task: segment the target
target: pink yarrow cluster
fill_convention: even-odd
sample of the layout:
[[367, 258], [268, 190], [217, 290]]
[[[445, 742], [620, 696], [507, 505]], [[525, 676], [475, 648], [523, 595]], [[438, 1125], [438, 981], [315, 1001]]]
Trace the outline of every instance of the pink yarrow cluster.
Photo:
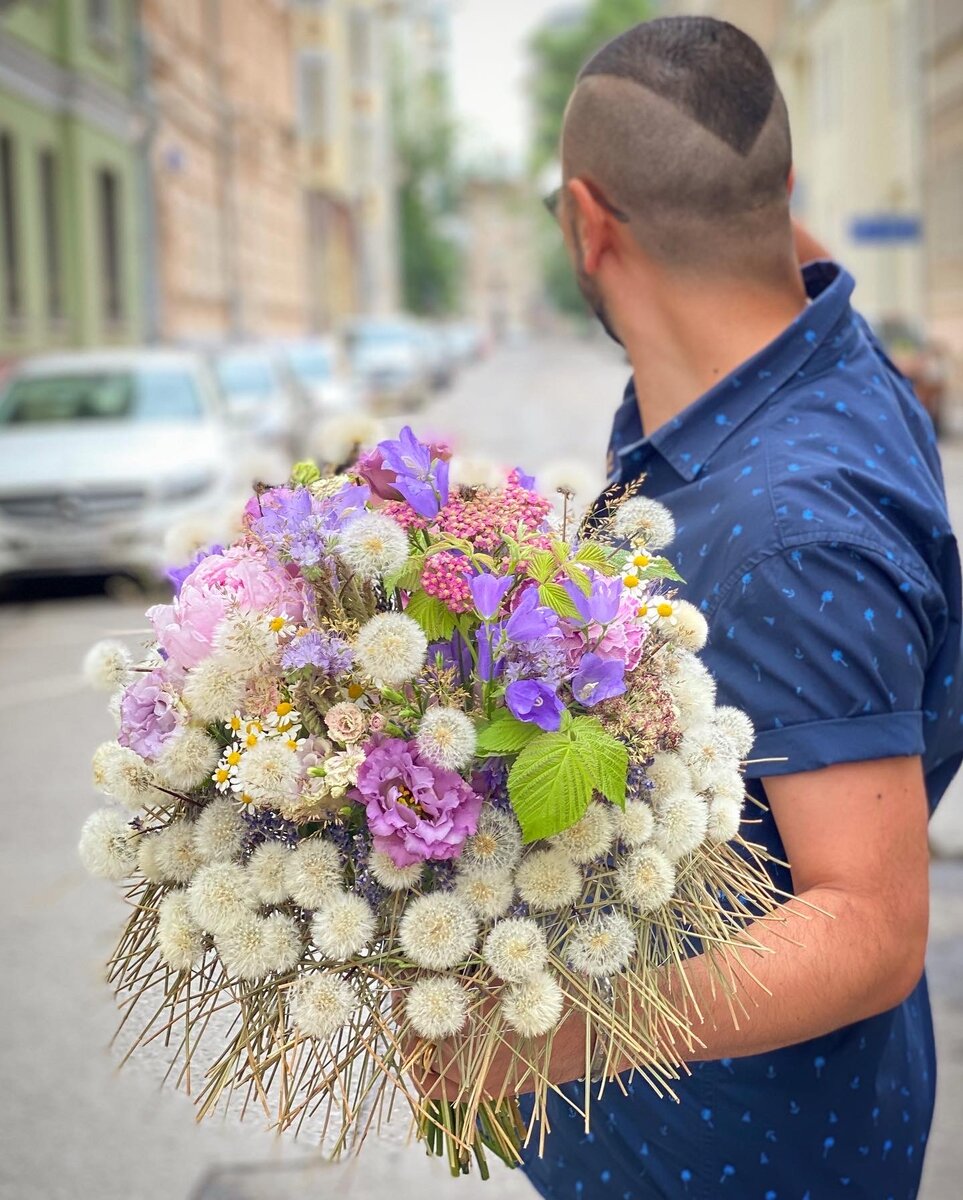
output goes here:
[[421, 586], [426, 593], [442, 601], [451, 612], [464, 613], [472, 610], [474, 603], [469, 584], [469, 579], [472, 573], [470, 564], [464, 556], [446, 550], [427, 557], [421, 577]]

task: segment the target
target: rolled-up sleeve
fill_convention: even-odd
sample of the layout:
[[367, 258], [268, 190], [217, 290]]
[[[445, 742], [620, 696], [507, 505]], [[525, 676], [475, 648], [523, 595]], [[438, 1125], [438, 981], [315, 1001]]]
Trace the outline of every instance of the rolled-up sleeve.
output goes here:
[[932, 600], [924, 572], [912, 573], [885, 552], [831, 543], [782, 550], [747, 570], [730, 585], [710, 619], [711, 637], [703, 658], [717, 678], [719, 702], [739, 706], [751, 716], [758, 732], [746, 776], [756, 778], [809, 771], [840, 763], [923, 753], [923, 688], [933, 635], [928, 614]]

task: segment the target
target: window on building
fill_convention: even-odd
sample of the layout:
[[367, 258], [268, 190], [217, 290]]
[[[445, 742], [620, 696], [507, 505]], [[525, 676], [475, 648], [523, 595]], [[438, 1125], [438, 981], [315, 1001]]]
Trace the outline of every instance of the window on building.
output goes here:
[[374, 75], [374, 54], [373, 29], [370, 14], [361, 10], [352, 10], [350, 15], [349, 34], [349, 46], [351, 77], [354, 84], [362, 84], [370, 82]]
[[120, 181], [116, 172], [107, 168], [98, 170], [96, 186], [98, 218], [100, 229], [101, 281], [103, 312], [105, 319], [110, 322], [120, 322], [124, 315], [124, 304], [122, 274], [120, 191]]
[[46, 308], [48, 319], [54, 322], [64, 317], [63, 275], [61, 236], [58, 163], [53, 150], [45, 149], [40, 152], [38, 164], [45, 278]]
[[333, 128], [333, 98], [331, 65], [328, 55], [322, 51], [304, 50], [298, 55], [298, 108], [300, 133], [306, 139], [312, 141], [323, 141], [331, 139]]
[[2, 241], [0, 252], [2, 257], [4, 310], [8, 321], [15, 321], [23, 316], [23, 291], [22, 264], [19, 241], [19, 216], [17, 202], [16, 153], [12, 134], [0, 131], [0, 211], [0, 237]]

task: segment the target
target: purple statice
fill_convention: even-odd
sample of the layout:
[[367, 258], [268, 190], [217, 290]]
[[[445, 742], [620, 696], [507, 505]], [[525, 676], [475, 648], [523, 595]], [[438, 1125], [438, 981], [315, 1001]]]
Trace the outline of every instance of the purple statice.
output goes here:
[[433, 447], [418, 440], [409, 426], [405, 426], [397, 440], [382, 441], [378, 446], [382, 468], [394, 473], [393, 486], [417, 514], [428, 519], [435, 518], [449, 500], [449, 466], [446, 460], [437, 456]]
[[313, 667], [325, 674], [333, 676], [345, 673], [351, 668], [353, 661], [353, 652], [347, 641], [331, 630], [315, 630], [294, 639], [285, 649], [282, 655], [282, 666], [287, 670], [297, 670], [308, 667]]
[[472, 776], [471, 782], [473, 789], [485, 798], [491, 807], [503, 811], [509, 811], [511, 807], [508, 795], [508, 778], [509, 770], [505, 758], [494, 756], [485, 760], [483, 765]]
[[507, 707], [518, 720], [535, 724], [545, 732], [556, 732], [560, 727], [564, 707], [554, 688], [538, 680], [526, 679], [510, 683], [506, 689], [505, 696]]
[[548, 637], [540, 637], [530, 641], [510, 644], [503, 661], [505, 679], [513, 682], [522, 679], [537, 679], [552, 687], [558, 687], [566, 671], [566, 663], [564, 646], [559, 640]]
[[241, 814], [242, 820], [247, 826], [242, 844], [245, 855], [249, 855], [259, 845], [266, 841], [277, 841], [293, 847], [298, 843], [297, 825], [282, 817], [278, 812], [269, 809], [255, 810], [245, 810]]
[[211, 555], [222, 555], [224, 551], [223, 545], [215, 545], [205, 549], [200, 549], [190, 563], [183, 567], [167, 569], [166, 575], [171, 584], [175, 596], [179, 595], [184, 582], [204, 559]]

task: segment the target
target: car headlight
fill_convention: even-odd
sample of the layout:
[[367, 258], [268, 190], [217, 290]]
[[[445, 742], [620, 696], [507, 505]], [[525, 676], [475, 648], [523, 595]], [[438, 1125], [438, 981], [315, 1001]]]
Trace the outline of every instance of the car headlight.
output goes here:
[[170, 477], [160, 483], [158, 490], [158, 498], [164, 501], [179, 501], [191, 499], [206, 491], [216, 483], [217, 475], [213, 470], [205, 469]]

